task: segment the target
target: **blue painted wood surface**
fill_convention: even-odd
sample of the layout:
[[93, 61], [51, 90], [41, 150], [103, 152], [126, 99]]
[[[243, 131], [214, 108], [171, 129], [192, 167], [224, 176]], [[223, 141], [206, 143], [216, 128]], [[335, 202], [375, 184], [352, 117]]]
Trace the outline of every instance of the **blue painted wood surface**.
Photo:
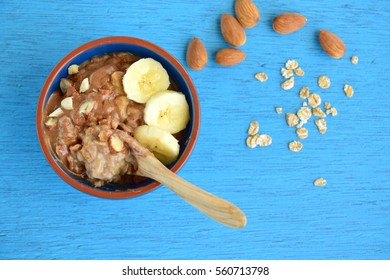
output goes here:
[[[222, 13], [233, 13], [233, 1], [156, 1], [85, 1], [1, 1], [0, 50], [0, 259], [390, 259], [390, 185], [389, 180], [390, 96], [389, 92], [390, 54], [390, 1], [333, 0], [320, 2], [296, 0], [282, 1], [255, 1], [261, 13], [259, 26], [247, 30], [247, 43], [241, 48], [247, 55], [245, 62], [231, 68], [224, 68], [216, 64], [213, 57], [217, 50], [227, 46], [219, 32], [219, 19]], [[192, 36], [201, 37], [207, 48], [211, 59], [203, 71], [188, 70], [197, 88], [201, 104], [201, 128], [198, 141], [193, 153], [178, 175], [236, 204], [247, 213], [248, 225], [239, 231], [227, 228], [203, 216], [164, 187], [136, 199], [108, 200], [86, 195], [67, 185], [52, 171], [40, 150], [35, 129], [35, 110], [40, 90], [46, 77], [57, 62], [71, 50], [90, 40], [111, 35], [133, 36], [148, 40], [163, 47], [185, 65], [185, 49]], [[337, 108], [338, 117], [327, 117], [328, 131], [324, 136], [317, 132], [312, 122], [308, 124], [309, 134], [300, 153], [293, 153], [287, 149], [288, 142], [296, 139], [294, 129], [287, 127], [283, 116], [273, 112], [276, 106], [283, 106], [284, 112], [297, 110], [302, 102], [297, 95], [301, 86], [308, 86]], [[297, 33], [281, 36], [272, 31], [271, 23], [274, 16], [287, 11], [303, 13], [308, 19], [307, 25]], [[329, 29], [342, 37], [347, 47], [346, 55], [340, 60], [333, 60], [321, 50], [316, 37], [318, 29]], [[281, 91], [279, 70], [287, 59], [297, 59], [306, 73], [304, 77], [297, 78], [294, 90]], [[261, 132], [270, 134], [274, 141], [270, 147], [250, 149], [245, 146], [246, 131], [250, 120], [259, 120]], [[333, 85], [327, 90], [319, 89], [315, 79], [322, 74], [328, 75]], [[352, 84], [356, 91], [352, 99], [346, 98], [342, 90], [345, 83]], [[262, 84], [254, 79], [254, 74], [262, 71], [268, 74], [269, 80]], [[313, 187], [313, 180], [321, 176], [329, 182], [325, 187]], [[355, 54], [360, 58], [358, 65], [352, 65], [348, 59]]]

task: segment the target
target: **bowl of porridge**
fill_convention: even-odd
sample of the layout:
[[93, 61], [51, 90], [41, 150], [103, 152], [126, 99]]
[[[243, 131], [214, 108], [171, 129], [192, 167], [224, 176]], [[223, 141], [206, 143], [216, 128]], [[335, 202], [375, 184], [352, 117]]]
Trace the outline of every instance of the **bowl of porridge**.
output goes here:
[[136, 175], [137, 162], [132, 144], [135, 141], [151, 151], [157, 158], [173, 172], [177, 172], [188, 159], [195, 145], [199, 131], [200, 115], [199, 101], [195, 87], [189, 75], [182, 65], [168, 52], [150, 42], [136, 38], [119, 36], [98, 39], [87, 43], [68, 53], [51, 71], [44, 84], [39, 97], [36, 116], [36, 125], [39, 142], [48, 163], [63, 180], [75, 188], [85, 193], [104, 198], [128, 198], [144, 194], [157, 188], [160, 184], [153, 180]]

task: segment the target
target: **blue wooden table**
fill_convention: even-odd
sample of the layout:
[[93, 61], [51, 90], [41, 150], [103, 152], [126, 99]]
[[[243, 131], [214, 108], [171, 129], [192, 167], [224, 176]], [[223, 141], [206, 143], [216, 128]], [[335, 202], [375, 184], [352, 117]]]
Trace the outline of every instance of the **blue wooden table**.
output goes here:
[[[246, 31], [248, 41], [241, 48], [246, 54], [245, 62], [230, 68], [218, 66], [213, 58], [216, 51], [227, 46], [220, 33], [219, 20], [222, 13], [233, 13], [233, 0], [225, 1], [156, 1], [95, 1], [85, 0], [56, 2], [47, 0], [2, 1], [0, 12], [0, 259], [390, 259], [390, 153], [388, 148], [390, 135], [390, 96], [389, 92], [390, 54], [390, 1], [332, 0], [323, 2], [294, 0], [286, 1], [255, 1], [261, 13], [260, 24]], [[186, 66], [197, 88], [201, 104], [201, 127], [198, 141], [192, 155], [178, 174], [191, 182], [234, 203], [246, 213], [248, 221], [246, 228], [236, 230], [225, 227], [205, 217], [167, 189], [162, 187], [146, 195], [132, 199], [110, 200], [95, 197], [79, 192], [62, 181], [49, 166], [40, 149], [35, 128], [35, 115], [38, 96], [46, 77], [57, 62], [70, 51], [87, 41], [111, 35], [133, 36], [148, 40], [164, 48]], [[309, 138], [301, 140], [304, 146], [299, 153], [288, 150], [288, 142], [297, 139], [294, 128], [287, 127], [283, 113], [295, 111], [303, 104], [297, 93], [304, 85], [337, 108], [338, 116], [326, 116], [328, 131], [323, 135], [318, 133], [312, 119], [308, 122]], [[306, 26], [298, 32], [288, 35], [279, 35], [272, 30], [272, 20], [276, 15], [288, 11], [303, 13], [308, 19]], [[185, 63], [186, 46], [193, 36], [199, 37], [207, 47], [210, 58], [206, 68], [200, 71], [192, 71]], [[339, 35], [347, 46], [346, 56], [339, 60], [332, 59], [323, 52], [317, 40], [317, 31], [327, 29]], [[282, 91], [280, 69], [287, 59], [297, 59], [306, 75], [296, 78], [295, 88], [288, 91]], [[259, 121], [261, 133], [268, 133], [274, 139], [270, 146], [251, 149], [246, 146], [247, 128], [251, 120]], [[331, 78], [331, 87], [325, 90], [318, 87], [316, 78], [324, 74]], [[343, 94], [343, 84], [351, 84], [356, 92], [351, 99]], [[257, 72], [267, 72], [268, 80], [262, 83], [253, 78]], [[315, 187], [312, 182], [319, 177], [326, 178], [327, 186]], [[359, 56], [359, 63], [354, 66], [349, 60], [352, 55]], [[283, 114], [277, 114], [274, 109], [282, 106]]]

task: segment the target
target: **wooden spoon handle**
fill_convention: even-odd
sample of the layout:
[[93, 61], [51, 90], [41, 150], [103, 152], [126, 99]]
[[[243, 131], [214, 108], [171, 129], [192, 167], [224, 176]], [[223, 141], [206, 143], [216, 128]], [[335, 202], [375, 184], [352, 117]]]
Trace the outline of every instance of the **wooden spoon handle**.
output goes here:
[[138, 174], [144, 176], [151, 178], [163, 184], [193, 206], [209, 217], [227, 226], [235, 228], [240, 228], [246, 225], [246, 216], [240, 209], [231, 203], [212, 194], [207, 192], [183, 179], [171, 171], [153, 156], [142, 156], [138, 158]]

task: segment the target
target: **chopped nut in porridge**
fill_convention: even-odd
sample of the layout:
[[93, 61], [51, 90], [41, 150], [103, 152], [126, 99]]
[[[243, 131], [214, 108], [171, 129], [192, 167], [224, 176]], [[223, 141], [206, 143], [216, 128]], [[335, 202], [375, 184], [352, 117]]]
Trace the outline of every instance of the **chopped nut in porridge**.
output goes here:
[[79, 69], [79, 65], [75, 64], [73, 64], [69, 66], [68, 69], [68, 75], [73, 75], [78, 73]]

